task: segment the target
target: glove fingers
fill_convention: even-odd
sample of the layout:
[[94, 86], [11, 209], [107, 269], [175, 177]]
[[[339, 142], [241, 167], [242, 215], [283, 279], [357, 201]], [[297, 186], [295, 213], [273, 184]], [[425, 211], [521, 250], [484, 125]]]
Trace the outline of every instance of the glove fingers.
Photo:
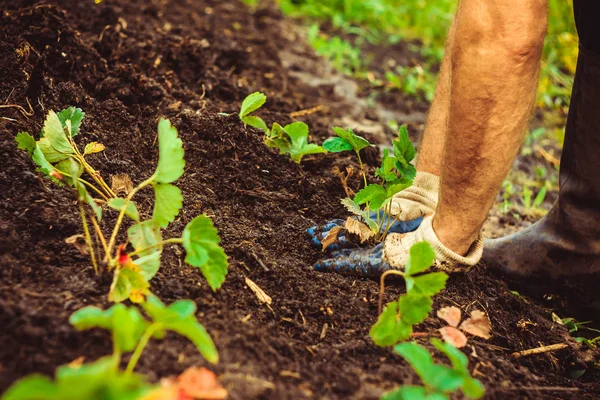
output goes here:
[[380, 244], [369, 250], [358, 250], [346, 249], [332, 253], [332, 258], [326, 259], [319, 262], [312, 267], [317, 271], [324, 272], [334, 272], [342, 274], [361, 277], [378, 276], [382, 273], [390, 268], [388, 264], [382, 261], [382, 253], [383, 245]]
[[417, 229], [420, 225], [423, 220], [423, 216], [415, 219], [404, 221], [398, 221], [394, 222], [390, 228], [389, 233], [404, 233], [411, 232]]

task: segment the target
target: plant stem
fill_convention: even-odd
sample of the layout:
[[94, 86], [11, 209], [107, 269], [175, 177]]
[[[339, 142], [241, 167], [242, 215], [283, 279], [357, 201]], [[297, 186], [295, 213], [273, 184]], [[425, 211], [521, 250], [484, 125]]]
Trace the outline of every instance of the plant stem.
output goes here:
[[380, 289], [378, 307], [378, 314], [381, 314], [382, 310], [383, 297], [385, 289], [385, 278], [389, 275], [398, 275], [403, 277], [404, 279], [405, 274], [402, 272], [398, 270], [387, 270], [381, 275], [380, 282]]
[[90, 218], [95, 229], [96, 234], [97, 234], [102, 245], [105, 253], [105, 255], [108, 251], [108, 249], [105, 237], [101, 230], [99, 225], [95, 218]]
[[365, 168], [361, 158], [360, 153], [359, 151], [356, 151], [357, 156], [359, 164], [363, 178], [364, 182], [364, 186], [367, 187], [368, 185]]
[[[86, 185], [92, 189], [98, 194], [103, 197], [104, 200], [107, 201], [110, 199], [101, 191], [92, 184], [89, 182], [79, 177], [76, 178], [76, 179]], [[55, 167], [56, 171], [57, 171], [64, 176], [74, 179], [74, 177], [71, 175], [60, 170]]]
[[113, 249], [115, 244], [116, 238], [125, 214], [128, 204], [136, 193], [143, 188], [153, 183], [155, 178], [154, 173], [151, 177], [141, 183], [129, 193], [125, 199], [124, 204], [119, 214], [114, 228], [109, 241], [108, 247], [108, 251], [105, 257], [107, 262], [112, 255]]
[[387, 225], [385, 230], [383, 234], [380, 239], [380, 241], [385, 241], [386, 238], [392, 225], [392, 218], [391, 211], [392, 205], [391, 201], [390, 201], [388, 206], [386, 206], [386, 210], [384, 216], [384, 220], [387, 215]]
[[160, 324], [156, 323], [152, 323], [146, 330], [137, 346], [129, 361], [125, 371], [126, 374], [131, 374], [133, 371], [145, 347], [148, 343], [150, 339], [154, 332], [160, 328]]
[[127, 254], [131, 257], [136, 256], [146, 251], [157, 247], [161, 247], [167, 244], [179, 244], [183, 243], [183, 239], [181, 238], [171, 238], [162, 241], [158, 243], [148, 246], [144, 248], [135, 250], [135, 251]]
[[90, 256], [93, 266], [96, 275], [98, 275], [99, 271], [95, 256], [95, 250], [92, 243], [90, 234], [84, 209], [82, 202], [79, 202], [79, 210], [82, 221], [86, 242], [88, 246], [90, 252]]

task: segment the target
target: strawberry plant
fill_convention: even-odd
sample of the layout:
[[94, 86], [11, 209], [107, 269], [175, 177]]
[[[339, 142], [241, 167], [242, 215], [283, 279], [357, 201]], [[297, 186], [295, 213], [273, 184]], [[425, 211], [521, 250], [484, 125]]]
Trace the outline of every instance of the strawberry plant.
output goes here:
[[421, 242], [411, 246], [410, 255], [405, 270], [389, 270], [382, 274], [381, 279], [380, 308], [381, 310], [381, 301], [384, 289], [384, 282], [386, 277], [392, 274], [401, 276], [405, 280], [406, 286], [406, 294], [401, 296], [395, 301], [388, 303], [380, 314], [378, 319], [371, 329], [370, 335], [377, 346], [391, 346], [401, 341], [407, 340], [413, 334], [413, 326], [424, 321], [432, 310], [432, 297], [444, 289], [448, 276], [445, 272], [426, 272], [434, 262], [435, 254], [431, 246], [426, 242]]
[[[196, 305], [192, 300], [179, 300], [166, 307], [156, 296], [150, 295], [142, 306], [150, 320], [146, 319], [136, 307], [127, 307], [122, 304], [117, 304], [106, 310], [91, 306], [76, 311], [70, 318], [71, 323], [77, 330], [85, 330], [95, 328], [103, 328], [112, 332], [113, 354], [88, 364], [60, 366], [56, 371], [56, 378], [54, 382], [42, 375], [34, 374], [17, 381], [3, 396], [1, 400], [74, 400], [89, 399], [130, 400], [139, 399], [154, 389], [143, 377], [133, 372], [142, 353], [151, 338], [162, 339], [167, 331], [175, 332], [189, 339], [209, 362], [214, 363], [218, 362], [218, 353], [211, 338], [195, 317]], [[124, 371], [120, 369], [122, 353], [133, 352]]]
[[355, 134], [350, 128], [344, 129], [340, 127], [332, 127], [337, 136], [329, 138], [323, 143], [323, 148], [330, 152], [340, 152], [352, 150], [356, 153], [363, 178], [365, 187], [368, 186], [365, 168], [360, 155], [360, 151], [365, 148], [373, 145], [371, 144], [364, 138]]
[[463, 353], [454, 347], [433, 337], [431, 343], [450, 360], [451, 367], [441, 364], [434, 363], [432, 356], [424, 347], [414, 342], [397, 344], [393, 350], [408, 362], [422, 381], [424, 386], [405, 385], [384, 394], [380, 399], [385, 400], [448, 400], [451, 393], [460, 390], [467, 398], [478, 399], [484, 396], [485, 390], [481, 382], [471, 376], [468, 367], [468, 359]]
[[[31, 135], [21, 132], [16, 137], [19, 148], [27, 150], [40, 171], [56, 182], [70, 186], [77, 196], [82, 223], [95, 272], [100, 273], [99, 263], [114, 275], [109, 295], [109, 301], [119, 302], [129, 299], [134, 302], [142, 302], [149, 292], [149, 282], [159, 269], [163, 247], [168, 244], [181, 244], [186, 252], [185, 263], [200, 269], [213, 291], [218, 289], [224, 281], [228, 267], [227, 256], [219, 244], [220, 238], [209, 217], [200, 215], [187, 224], [181, 237], [163, 239], [161, 231], [178, 216], [184, 198], [179, 188], [173, 184], [183, 174], [185, 165], [183, 144], [176, 129], [165, 119], [160, 120], [158, 126], [158, 161], [156, 170], [151, 176], [132, 189], [125, 197], [117, 197], [85, 160], [85, 155], [104, 147], [96, 143], [88, 144], [83, 153], [79, 152], [72, 138], [78, 133], [83, 116], [81, 110], [70, 108], [59, 113], [49, 112], [40, 140], [35, 141]], [[152, 218], [142, 221], [133, 197], [144, 188], [151, 186], [154, 191], [154, 203]], [[110, 236], [106, 238], [100, 227], [102, 212], [99, 202], [119, 212]], [[134, 223], [127, 230], [128, 241], [134, 250], [128, 253], [126, 243], [117, 244], [117, 238], [126, 216]], [[93, 178], [98, 187], [82, 178], [83, 170]], [[101, 202], [93, 198], [86, 188], [92, 188], [94, 192], [102, 197]], [[93, 227], [97, 244], [92, 241], [88, 219]], [[88, 205], [95, 212], [91, 215], [86, 212], [83, 205]]]
[[309, 129], [308, 125], [302, 122], [294, 122], [283, 127], [275, 121], [270, 130], [262, 118], [250, 114], [262, 107], [266, 101], [266, 97], [263, 93], [255, 92], [245, 98], [241, 106], [239, 114], [240, 119], [243, 123], [254, 127], [261, 130], [265, 133], [264, 141], [267, 146], [274, 148], [278, 148], [281, 154], [289, 154], [292, 160], [299, 164], [304, 156], [312, 154], [327, 153], [324, 148], [315, 144], [308, 143]]

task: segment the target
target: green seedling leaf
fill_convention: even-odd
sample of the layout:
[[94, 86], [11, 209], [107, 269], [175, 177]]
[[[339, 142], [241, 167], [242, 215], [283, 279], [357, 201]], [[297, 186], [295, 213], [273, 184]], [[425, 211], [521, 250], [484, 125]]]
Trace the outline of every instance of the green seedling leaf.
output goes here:
[[54, 163], [70, 158], [71, 154], [64, 154], [59, 152], [51, 146], [50, 141], [46, 138], [41, 138], [37, 143], [46, 158], [49, 162]]
[[407, 293], [412, 293], [412, 292], [432, 297], [444, 289], [448, 276], [445, 272], [434, 272], [416, 277], [407, 276], [405, 277]]
[[462, 386], [464, 382], [463, 376], [458, 372], [443, 365], [434, 364], [431, 368], [427, 376], [423, 381], [425, 385], [433, 388], [438, 391], [445, 392], [453, 392]]
[[448, 398], [445, 394], [437, 392], [429, 393], [427, 392], [426, 388], [418, 386], [403, 386], [391, 391], [383, 394], [380, 400], [448, 400]]
[[484, 396], [485, 390], [481, 382], [471, 377], [468, 368], [468, 359], [465, 354], [453, 346], [447, 343], [445, 343], [436, 338], [432, 338], [431, 343], [450, 360], [454, 371], [462, 377], [463, 381], [461, 389], [466, 396], [470, 398], [478, 399]]
[[189, 264], [200, 269], [213, 291], [215, 291], [221, 286], [225, 279], [228, 268], [228, 264], [227, 257], [223, 249], [219, 246], [220, 238], [210, 218], [205, 215], [200, 215], [192, 220], [185, 228], [182, 237], [183, 241], [183, 245], [187, 253], [185, 261]]
[[62, 124], [66, 129], [67, 125], [67, 121], [70, 121], [70, 127], [71, 137], [76, 136], [79, 132], [81, 124], [85, 114], [80, 108], [70, 107], [65, 109], [58, 113], [58, 118]]
[[246, 124], [256, 128], [265, 131], [263, 132], [268, 132], [269, 130], [266, 124], [262, 118], [255, 116], [248, 116], [241, 118], [242, 122]]
[[15, 383], [5, 392], [1, 398], [3, 400], [58, 400], [60, 394], [58, 389], [52, 381], [48, 377], [38, 374], [33, 374], [19, 380]]
[[434, 365], [432, 356], [430, 354], [424, 347], [414, 342], [407, 343], [401, 343], [394, 346], [394, 352], [404, 358], [411, 366], [424, 383], [427, 383], [429, 372]]
[[32, 159], [37, 166], [40, 171], [46, 175], [50, 176], [55, 169], [48, 161], [45, 157], [39, 145], [37, 145], [32, 154]]
[[202, 325], [197, 320], [195, 316], [196, 308], [195, 303], [190, 300], [180, 300], [173, 303], [167, 307], [155, 296], [149, 295], [143, 306], [148, 315], [151, 317], [154, 323], [160, 323], [162, 330], [170, 330], [186, 337], [192, 342], [204, 357], [208, 361], [214, 364], [218, 363], [218, 353], [214, 344], [210, 336]]
[[416, 154], [416, 151], [410, 139], [406, 126], [402, 125], [399, 130], [399, 134], [398, 139], [393, 141], [395, 155], [397, 158], [400, 154], [404, 160], [409, 163], [413, 160]]
[[435, 253], [433, 249], [429, 243], [424, 241], [414, 244], [410, 249], [410, 256], [406, 266], [405, 273], [407, 275], [412, 275], [417, 274], [426, 270], [434, 263], [435, 257]]
[[137, 308], [133, 307], [127, 307], [122, 304], [117, 304], [106, 310], [103, 310], [97, 307], [89, 306], [79, 310], [72, 314], [68, 321], [78, 330], [81, 331], [96, 328], [100, 328], [112, 331], [113, 341], [118, 350], [122, 352], [126, 352], [133, 351], [149, 324], [143, 317]]
[[183, 197], [179, 188], [171, 184], [154, 184], [155, 200], [153, 214], [152, 218], [159, 227], [166, 228], [171, 221], [172, 223], [177, 215], [178, 215], [183, 203]]
[[74, 188], [78, 183], [74, 182], [82, 175], [83, 171], [83, 166], [77, 161], [73, 157], [69, 157], [61, 161], [56, 164], [56, 169], [58, 169], [61, 173], [65, 173], [69, 175], [69, 177], [65, 179], [68, 183], [69, 181]]
[[125, 214], [134, 221], [139, 222], [140, 220], [139, 213], [135, 204], [131, 201], [127, 202], [126, 207], [125, 204], [126, 204], [125, 199], [121, 198], [111, 198], [107, 203], [108, 206], [120, 212], [124, 207], [125, 209]]
[[92, 154], [104, 151], [106, 147], [102, 144], [97, 142], [91, 142], [86, 145], [84, 151], [84, 155]]
[[375, 184], [371, 184], [360, 190], [354, 197], [354, 202], [359, 205], [369, 203], [372, 210], [379, 210], [387, 199], [386, 190], [380, 185]]
[[127, 232], [129, 240], [136, 251], [147, 249], [140, 252], [140, 257], [133, 261], [140, 269], [141, 275], [148, 281], [154, 277], [160, 266], [160, 259], [162, 251], [162, 246], [151, 247], [162, 241], [162, 235], [159, 227], [154, 224], [153, 220], [149, 220], [136, 224], [130, 227]]
[[344, 129], [340, 127], [332, 127], [337, 136], [343, 140], [347, 143], [357, 152], [367, 147], [372, 145], [365, 139], [360, 136], [356, 135], [350, 128]]
[[243, 101], [240, 109], [239, 116], [240, 118], [244, 118], [264, 105], [267, 99], [266, 95], [260, 92], [254, 92], [247, 96]]
[[275, 122], [272, 126], [272, 128], [270, 131], [266, 130], [265, 140], [265, 144], [269, 147], [274, 148], [278, 148], [281, 154], [289, 153], [290, 148], [291, 144], [288, 136], [281, 125]]
[[433, 304], [431, 297], [424, 295], [408, 293], [400, 298], [398, 302], [399, 306], [399, 313], [402, 321], [409, 325], [414, 325], [423, 322], [430, 312]]
[[75, 153], [65, 133], [65, 128], [57, 115], [54, 111], [50, 110], [44, 123], [43, 132], [43, 138], [47, 139], [50, 145], [56, 152], [68, 155]]
[[78, 194], [78, 200], [90, 206], [94, 212], [96, 217], [97, 221], [100, 222], [102, 217], [102, 209], [95, 201], [89, 193], [84, 185], [77, 179], [72, 181], [75, 188]]
[[412, 326], [403, 321], [399, 312], [399, 302], [395, 301], [387, 304], [378, 319], [375, 325], [373, 325], [370, 331], [370, 335], [375, 344], [382, 347], [391, 346], [401, 341], [408, 339], [412, 333]]
[[302, 158], [307, 155], [314, 154], [324, 153], [327, 151], [320, 146], [313, 144], [308, 144], [308, 125], [300, 121], [287, 125], [283, 128], [291, 140], [291, 145], [289, 149], [289, 153], [293, 161], [300, 163]]
[[178, 136], [178, 132], [176, 128], [172, 126], [169, 120], [161, 118], [158, 125], [159, 158], [157, 168], [155, 174], [157, 183], [171, 183], [178, 179], [183, 174], [185, 165], [183, 144], [181, 140]]
[[352, 145], [345, 140], [339, 137], [330, 137], [324, 141], [323, 145], [322, 145], [325, 150], [335, 153], [340, 152], [346, 151], [353, 150]]
[[31, 157], [36, 147], [36, 142], [34, 138], [30, 134], [26, 132], [19, 132], [15, 138], [19, 149], [25, 150]]

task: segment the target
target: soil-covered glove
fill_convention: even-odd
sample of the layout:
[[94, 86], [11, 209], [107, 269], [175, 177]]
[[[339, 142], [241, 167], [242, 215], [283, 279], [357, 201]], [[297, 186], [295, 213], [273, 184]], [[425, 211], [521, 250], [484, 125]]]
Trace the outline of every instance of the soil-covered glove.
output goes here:
[[424, 172], [417, 172], [413, 185], [395, 195], [392, 201], [392, 207], [391, 211], [392, 215], [397, 215], [398, 219], [402, 221], [408, 221], [433, 214], [438, 204], [439, 196], [440, 179], [438, 176]]
[[320, 261], [312, 267], [317, 271], [324, 272], [336, 272], [345, 275], [349, 275], [365, 277], [374, 276], [379, 276], [385, 271], [391, 268], [382, 258], [383, 242], [373, 247], [354, 249], [343, 249], [339, 251], [335, 251], [330, 254], [330, 258]]
[[[313, 246], [319, 249], [322, 249], [322, 241], [334, 227], [344, 227], [345, 220], [341, 219], [335, 219], [329, 221], [323, 225], [310, 227], [306, 230]], [[392, 233], [404, 233], [413, 231], [418, 228], [423, 219], [423, 217], [408, 221], [393, 220], [389, 232]], [[344, 233], [340, 233], [336, 242], [328, 246], [325, 250], [328, 251], [332, 251], [355, 247], [355, 244], [348, 240]], [[377, 219], [377, 212], [373, 212], [369, 217], [373, 220]], [[383, 225], [382, 229], [385, 230], [387, 228], [388, 220]], [[383, 218], [383, 212], [380, 212], [380, 217]]]
[[481, 236], [471, 245], [468, 253], [464, 256], [459, 255], [446, 247], [438, 238], [433, 229], [432, 222], [433, 217], [426, 217], [416, 231], [405, 234], [389, 234], [384, 242], [382, 258], [387, 263], [393, 268], [398, 269], [404, 269], [408, 260], [409, 252], [410, 248], [416, 243], [424, 241], [428, 242], [432, 247], [436, 255], [435, 265], [442, 270], [449, 272], [465, 272], [480, 261], [483, 250], [483, 240]]

